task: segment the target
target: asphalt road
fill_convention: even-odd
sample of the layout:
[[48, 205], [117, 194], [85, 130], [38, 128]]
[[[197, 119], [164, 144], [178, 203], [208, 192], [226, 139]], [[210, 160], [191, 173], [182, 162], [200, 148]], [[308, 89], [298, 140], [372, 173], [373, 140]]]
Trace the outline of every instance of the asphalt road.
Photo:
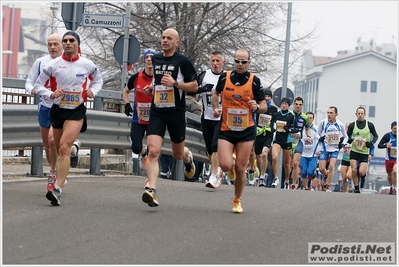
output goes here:
[[69, 178], [61, 199], [61, 206], [52, 206], [45, 197], [46, 179], [22, 180], [2, 183], [3, 205], [3, 264], [91, 264], [96, 265], [125, 264], [129, 265], [146, 264], [258, 264], [262, 265], [279, 264], [308, 264], [308, 242], [397, 242], [397, 196], [298, 191], [264, 188], [246, 187], [242, 198], [244, 214], [233, 214], [231, 210], [234, 186], [223, 185], [217, 190], [207, 189], [204, 184], [159, 179], [157, 193], [159, 197], [160, 207], [152, 208], [141, 201], [145, 177], [131, 176], [82, 177]]

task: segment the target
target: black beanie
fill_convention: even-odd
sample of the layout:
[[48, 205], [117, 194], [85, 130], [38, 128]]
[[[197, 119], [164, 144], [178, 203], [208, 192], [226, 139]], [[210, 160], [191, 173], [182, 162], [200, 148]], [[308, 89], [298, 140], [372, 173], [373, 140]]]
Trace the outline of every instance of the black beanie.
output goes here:
[[280, 104], [281, 106], [281, 103], [286, 102], [290, 107], [291, 103], [291, 102], [289, 98], [285, 97], [283, 99], [282, 97]]
[[71, 35], [75, 37], [77, 41], [79, 46], [80, 46], [80, 38], [78, 34], [76, 32], [72, 31], [70, 31], [66, 32], [63, 36], [63, 38], [67, 35]]

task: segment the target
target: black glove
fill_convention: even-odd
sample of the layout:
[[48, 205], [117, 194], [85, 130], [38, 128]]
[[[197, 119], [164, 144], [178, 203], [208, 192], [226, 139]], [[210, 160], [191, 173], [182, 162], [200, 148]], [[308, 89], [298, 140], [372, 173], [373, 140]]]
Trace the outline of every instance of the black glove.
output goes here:
[[349, 144], [351, 144], [352, 143], [354, 139], [353, 138], [349, 138], [347, 142]]
[[343, 145], [341, 141], [338, 145], [339, 150], [343, 147], [345, 146]]
[[321, 136], [319, 139], [319, 142], [324, 142], [325, 138], [325, 136]]
[[284, 128], [285, 132], [289, 133], [289, 129], [287, 125], [285, 125]]
[[125, 113], [127, 117], [132, 116], [132, 114], [130, 114], [134, 111], [133, 110], [130, 104], [130, 103], [126, 103], [125, 106]]
[[206, 85], [199, 87], [197, 93], [199, 93], [211, 91], [214, 86], [214, 84], [206, 84]]
[[365, 144], [367, 148], [370, 148], [371, 146], [371, 142], [366, 142]]

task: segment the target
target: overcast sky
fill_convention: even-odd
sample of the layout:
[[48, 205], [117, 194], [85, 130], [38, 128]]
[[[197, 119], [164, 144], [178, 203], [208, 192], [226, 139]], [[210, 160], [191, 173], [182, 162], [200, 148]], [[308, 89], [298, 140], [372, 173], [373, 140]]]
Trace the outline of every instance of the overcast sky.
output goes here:
[[[338, 50], [352, 50], [356, 47], [357, 40], [360, 36], [362, 41], [368, 41], [373, 37], [376, 44], [389, 43], [398, 43], [398, 3], [395, 1], [355, 1], [351, 2], [345, 1], [319, 1], [297, 2], [293, 1], [292, 7], [293, 11], [292, 20], [292, 31], [304, 32], [311, 30], [316, 25], [318, 25], [317, 34], [319, 36], [318, 40], [313, 43], [312, 54], [320, 56], [336, 56]], [[298, 19], [298, 23], [293, 21]]]

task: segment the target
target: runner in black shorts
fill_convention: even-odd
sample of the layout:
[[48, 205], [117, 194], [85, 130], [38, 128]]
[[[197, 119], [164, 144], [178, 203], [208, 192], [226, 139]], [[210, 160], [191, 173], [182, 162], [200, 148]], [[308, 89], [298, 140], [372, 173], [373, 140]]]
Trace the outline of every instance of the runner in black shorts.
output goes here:
[[291, 137], [290, 133], [293, 132], [295, 120], [294, 115], [288, 110], [291, 103], [290, 99], [285, 97], [281, 100], [280, 105], [281, 110], [273, 114], [271, 123], [272, 131], [276, 133], [273, 141], [272, 152], [272, 165], [273, 173], [274, 177], [272, 185], [273, 187], [277, 186], [280, 182], [278, 176], [278, 157], [282, 148], [283, 150], [283, 158], [284, 164], [285, 178], [284, 189], [289, 189], [289, 176], [290, 166], [291, 152], [292, 146]]
[[147, 165], [147, 172], [150, 188], [145, 190], [141, 199], [151, 207], [156, 207], [159, 205], [156, 193], [156, 188], [159, 171], [159, 158], [166, 129], [168, 129], [170, 138], [172, 143], [172, 149], [173, 157], [178, 160], [183, 159], [185, 166], [185, 174], [189, 179], [193, 177], [195, 173], [195, 167], [192, 154], [185, 145], [185, 134], [186, 126], [185, 113], [186, 109], [185, 96], [186, 92], [198, 92], [198, 84], [196, 80], [196, 71], [191, 61], [185, 56], [177, 52], [176, 49], [180, 42], [178, 32], [174, 29], [168, 28], [162, 34], [161, 41], [161, 45], [163, 52], [153, 56], [152, 60], [154, 72], [154, 78], [153, 83], [143, 88], [147, 95], [153, 92], [149, 123], [147, 133], [148, 160]]
[[260, 171], [259, 183], [259, 187], [265, 187], [268, 174], [266, 172], [268, 165], [268, 154], [271, 147], [272, 142], [273, 138], [273, 133], [270, 126], [271, 122], [272, 115], [278, 111], [277, 107], [273, 106], [271, 101], [272, 97], [272, 91], [269, 89], [265, 89], [264, 91], [266, 103], [268, 107], [266, 112], [262, 114], [257, 114], [257, 129], [255, 143], [254, 147], [257, 161], [258, 167]]
[[[53, 190], [47, 191], [46, 198], [54, 205], [60, 205], [60, 200], [63, 186], [70, 167], [70, 150], [73, 143], [80, 133], [85, 131], [87, 127], [86, 115], [86, 108], [84, 104], [88, 98], [94, 98], [97, 93], [101, 90], [103, 84], [103, 80], [99, 71], [92, 61], [79, 55], [80, 38], [78, 34], [72, 31], [68, 31], [64, 35], [62, 39], [64, 53], [48, 63], [38, 78], [36, 82], [37, 93], [49, 97], [54, 100], [50, 115], [50, 119], [52, 124], [55, 143], [60, 157], [57, 170], [57, 180]], [[50, 84], [50, 88], [45, 87], [46, 84]]]
[[[206, 147], [206, 152], [211, 164], [211, 172], [208, 183], [206, 183], [206, 187], [215, 189], [221, 186], [221, 177], [222, 173], [219, 167], [218, 154], [218, 134], [220, 127], [220, 117], [216, 118], [213, 116], [214, 111], [212, 105], [212, 95], [214, 91], [220, 75], [223, 71], [223, 67], [225, 62], [223, 53], [219, 51], [212, 51], [210, 57], [210, 62], [211, 68], [200, 73], [197, 78], [199, 86], [198, 93], [200, 93], [200, 98], [202, 103], [203, 111], [201, 117], [202, 131]], [[221, 107], [221, 103], [219, 101], [219, 107]]]

